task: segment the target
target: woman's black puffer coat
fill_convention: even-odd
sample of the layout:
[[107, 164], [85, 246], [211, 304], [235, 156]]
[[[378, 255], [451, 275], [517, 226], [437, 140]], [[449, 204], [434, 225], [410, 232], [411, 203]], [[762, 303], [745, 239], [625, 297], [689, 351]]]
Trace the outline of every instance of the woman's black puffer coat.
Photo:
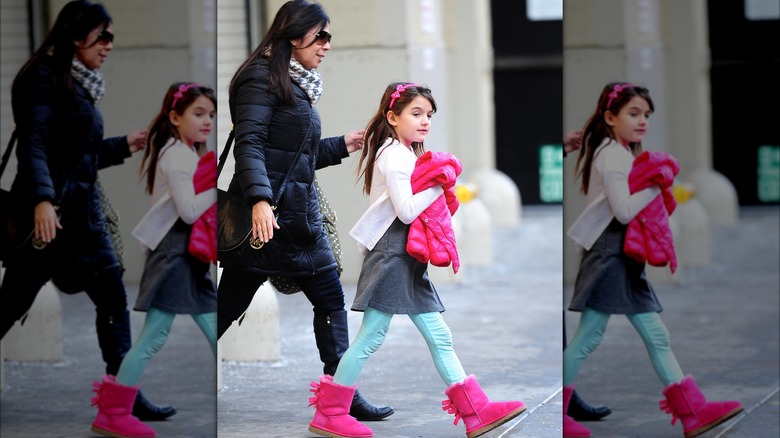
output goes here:
[[[284, 102], [274, 90], [269, 89], [269, 67], [267, 59], [260, 58], [250, 64], [235, 80], [229, 98], [229, 105], [235, 132], [235, 171], [228, 191], [242, 195], [248, 208], [264, 199], [272, 203], [286, 173], [291, 172], [288, 183], [280, 197], [277, 209], [279, 229], [274, 231], [273, 239], [261, 249], [254, 252], [249, 270], [268, 275], [303, 276], [311, 275], [337, 267], [329, 240], [323, 226], [316, 191], [313, 185], [315, 170], [340, 163], [348, 154], [343, 136], [321, 139], [320, 117], [315, 107], [311, 106], [305, 92], [293, 83], [296, 102], [294, 106]], [[297, 149], [302, 148], [301, 154], [292, 170], [291, 166]]]
[[16, 155], [18, 163], [17, 172], [11, 188], [14, 209], [24, 223], [33, 223], [35, 205], [46, 199], [59, 207], [61, 229], [44, 251], [18, 250], [5, 263], [10, 266], [16, 263], [37, 263], [29, 266], [42, 275], [50, 275], [55, 284], [66, 292], [79, 292], [88, 276], [119, 264], [108, 229], [100, 195], [95, 184], [98, 170], [122, 162], [131, 155], [126, 137], [103, 139], [103, 121], [100, 112], [85, 89], [75, 82], [75, 97], [53, 84], [50, 60], [44, 59], [29, 68], [12, 92], [12, 105], [18, 140]]

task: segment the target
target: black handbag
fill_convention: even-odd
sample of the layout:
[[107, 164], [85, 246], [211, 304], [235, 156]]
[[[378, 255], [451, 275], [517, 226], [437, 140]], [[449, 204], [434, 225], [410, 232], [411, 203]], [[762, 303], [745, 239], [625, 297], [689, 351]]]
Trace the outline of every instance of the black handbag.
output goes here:
[[[10, 192], [0, 188], [0, 261], [6, 260], [16, 251], [25, 247], [29, 241], [32, 248], [39, 250], [46, 248], [47, 244], [34, 236], [34, 221], [32, 216], [25, 218], [21, 216], [22, 212], [14, 209], [13, 202]], [[1, 178], [10, 158], [11, 152], [16, 142], [16, 133], [14, 129], [0, 164], [0, 176]], [[59, 206], [67, 190], [68, 185], [74, 177], [78, 169], [78, 165], [68, 176], [58, 199], [54, 204], [58, 219], [60, 219]]]
[[[251, 265], [254, 259], [254, 252], [262, 249], [265, 243], [252, 237], [252, 228], [251, 207], [247, 206], [242, 196], [222, 189], [218, 189], [218, 219], [217, 242], [218, 260], [221, 266], [245, 268]], [[311, 123], [304, 137], [304, 141], [297, 150], [290, 167], [271, 203], [272, 209], [276, 210], [278, 203], [299, 158], [310, 129]], [[218, 175], [220, 174], [226, 160], [234, 139], [234, 131], [231, 130], [224, 148], [220, 156], [218, 166]]]
[[[24, 221], [19, 216], [19, 212], [14, 210], [10, 191], [0, 188], [0, 261], [4, 261], [15, 251], [21, 248], [34, 237], [34, 223], [30, 220]], [[1, 178], [9, 160], [11, 153], [16, 142], [16, 131], [14, 130], [11, 135], [7, 148], [3, 155], [0, 165], [0, 176]], [[46, 244], [36, 239], [33, 245], [36, 249], [42, 249]]]

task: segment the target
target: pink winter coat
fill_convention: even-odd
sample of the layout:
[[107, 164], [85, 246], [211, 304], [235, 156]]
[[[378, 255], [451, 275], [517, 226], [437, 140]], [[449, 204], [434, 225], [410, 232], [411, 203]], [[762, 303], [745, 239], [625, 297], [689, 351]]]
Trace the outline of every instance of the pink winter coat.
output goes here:
[[416, 259], [424, 263], [429, 262], [435, 266], [444, 267], [452, 263], [453, 272], [457, 273], [460, 265], [451, 218], [458, 208], [459, 204], [453, 189], [457, 178], [462, 170], [461, 162], [451, 153], [427, 151], [418, 158], [411, 179], [413, 193], [417, 193], [428, 188], [441, 184], [445, 192], [410, 224], [407, 245], [407, 252]]
[[676, 271], [677, 263], [672, 233], [669, 224], [669, 218], [676, 208], [676, 202], [671, 191], [674, 178], [679, 172], [679, 166], [676, 160], [670, 155], [666, 153], [645, 151], [636, 157], [628, 179], [630, 192], [634, 193], [657, 183], [663, 192], [649, 204], [628, 224], [624, 247], [625, 253], [638, 262], [646, 262], [653, 266], [665, 266], [669, 263], [672, 274]]
[[[216, 263], [217, 259], [217, 250], [216, 246], [217, 232], [217, 208], [216, 203], [207, 209], [193, 224], [189, 244], [189, 252], [194, 256], [205, 263]], [[216, 152], [210, 151], [200, 158], [197, 168], [193, 176], [194, 189], [196, 194], [217, 186], [217, 167]]]

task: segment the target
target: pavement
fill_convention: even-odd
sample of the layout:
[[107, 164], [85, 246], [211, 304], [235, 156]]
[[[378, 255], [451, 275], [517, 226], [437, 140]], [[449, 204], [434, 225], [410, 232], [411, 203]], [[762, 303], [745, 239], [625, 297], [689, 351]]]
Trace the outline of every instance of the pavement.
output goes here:
[[[436, 283], [447, 311], [443, 314], [453, 333], [455, 349], [468, 373], [475, 373], [487, 395], [496, 400], [521, 399], [529, 411], [482, 437], [561, 437], [561, 317], [570, 336], [576, 328], [578, 313], [560, 311], [570, 301], [571, 285], [562, 285], [561, 266], [562, 223], [560, 206], [524, 206], [519, 226], [493, 230], [494, 264], [482, 267], [464, 267], [456, 283]], [[739, 226], [712, 230], [711, 263], [702, 267], [683, 267], [673, 283], [653, 283], [665, 310], [661, 315], [670, 331], [673, 349], [684, 371], [695, 376], [706, 396], [713, 399], [739, 399], [747, 411], [701, 437], [780, 437], [780, 333], [780, 210], [776, 207], [741, 208]], [[180, 412], [167, 421], [151, 423], [161, 437], [315, 437], [306, 430], [315, 410], [307, 406], [309, 383], [322, 372], [313, 336], [310, 305], [303, 295], [278, 295], [282, 359], [277, 362], [222, 362], [221, 389], [217, 390], [216, 368], [211, 351], [191, 318], [177, 317], [167, 344], [150, 362], [140, 384], [147, 396], [156, 403], [175, 405]], [[4, 362], [5, 388], [0, 395], [0, 436], [5, 437], [95, 437], [88, 429], [96, 411], [90, 407], [91, 382], [101, 376], [103, 367], [94, 332], [94, 313], [90, 301], [84, 295], [62, 296], [64, 360], [54, 363]], [[369, 402], [394, 406], [396, 413], [383, 421], [368, 423], [378, 437], [465, 437], [465, 427], [441, 409], [444, 385], [435, 370], [424, 341], [406, 316], [395, 317], [383, 347], [368, 361], [357, 383]], [[575, 383], [582, 398], [593, 404], [608, 404], [614, 413], [599, 422], [587, 423], [595, 437], [682, 437], [682, 425], [670, 426], [670, 417], [658, 409], [662, 386], [655, 376], [640, 340], [626, 319], [615, 315], [599, 348], [585, 362]], [[359, 328], [361, 313], [349, 312], [350, 335], [354, 336]], [[131, 312], [134, 338], [143, 324], [143, 313]], [[344, 284], [348, 304], [354, 296], [355, 284]], [[130, 302], [134, 301], [137, 288], [129, 285]]]
[[[740, 400], [746, 409], [744, 413], [701, 436], [705, 438], [725, 437], [758, 438], [780, 436], [780, 399], [778, 393], [780, 373], [780, 210], [777, 206], [740, 208], [738, 226], [711, 228], [711, 257], [709, 265], [700, 267], [680, 266], [679, 277], [671, 283], [652, 283], [664, 309], [661, 316], [670, 333], [671, 345], [684, 373], [693, 375], [707, 399], [715, 400]], [[625, 317], [615, 314], [610, 320], [602, 343], [584, 362], [574, 383], [580, 396], [592, 405], [608, 405], [613, 413], [601, 421], [585, 423], [595, 438], [635, 437], [652, 438], [683, 436], [680, 422], [671, 427], [671, 416], [659, 410], [658, 403], [662, 398], [663, 386], [654, 373], [642, 341]], [[567, 334], [570, 340], [577, 328], [579, 313], [567, 311], [565, 318]], [[572, 286], [564, 287], [564, 302], [567, 307], [571, 300]]]
[[[456, 276], [460, 281], [450, 283], [434, 282], [446, 309], [443, 315], [453, 334], [454, 347], [466, 371], [475, 375], [488, 396], [495, 400], [522, 400], [527, 406], [527, 412], [482, 437], [488, 438], [507, 437], [560, 437], [562, 408], [560, 366], [562, 355], [561, 269], [562, 211], [560, 206], [523, 207], [520, 225], [493, 231], [493, 263], [483, 267], [464, 267]], [[280, 318], [281, 361], [271, 363], [222, 362], [222, 388], [218, 395], [218, 425], [220, 438], [255, 437], [315, 437], [307, 429], [315, 410], [308, 406], [309, 384], [323, 372], [313, 336], [311, 305], [302, 294], [278, 295]], [[463, 422], [453, 425], [454, 417], [441, 409], [446, 387], [437, 373], [424, 340], [407, 316], [399, 315], [393, 319], [384, 344], [367, 362], [357, 383], [362, 394], [372, 403], [393, 406], [395, 413], [383, 421], [366, 423], [379, 438], [410, 437], [462, 438], [466, 436]], [[349, 334], [354, 337], [360, 325], [362, 313], [349, 311]], [[346, 299], [351, 306], [355, 291], [355, 284], [344, 284]]]

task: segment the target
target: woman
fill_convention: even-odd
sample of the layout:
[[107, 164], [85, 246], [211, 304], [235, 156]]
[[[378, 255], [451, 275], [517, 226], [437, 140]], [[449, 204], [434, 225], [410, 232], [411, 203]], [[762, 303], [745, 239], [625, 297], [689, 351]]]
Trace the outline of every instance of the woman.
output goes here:
[[[352, 131], [344, 136], [321, 139], [320, 118], [315, 106], [322, 90], [322, 81], [316, 69], [330, 48], [329, 18], [321, 6], [306, 0], [293, 0], [284, 4], [277, 13], [271, 26], [258, 47], [238, 69], [229, 86], [229, 105], [235, 132], [235, 171], [228, 190], [241, 196], [252, 209], [253, 236], [266, 243], [248, 268], [221, 263], [223, 269], [218, 289], [218, 336], [222, 335], [248, 307], [256, 290], [272, 275], [286, 276], [293, 279], [313, 305], [315, 336], [325, 374], [333, 375], [349, 341], [345, 300], [332, 249], [324, 229], [313, 182], [316, 169], [336, 164], [362, 146], [362, 130]], [[349, 414], [364, 421], [385, 418], [393, 413], [392, 407], [373, 407], [356, 391]], [[292, 172], [275, 212], [270, 204], [287, 172]], [[301, 151], [293, 170], [294, 158], [299, 147]]]
[[[107, 374], [115, 375], [123, 357], [131, 346], [129, 316], [126, 291], [122, 280], [119, 262], [109, 233], [96, 181], [98, 169], [121, 163], [144, 146], [145, 131], [136, 131], [126, 136], [103, 139], [103, 121], [97, 106], [104, 94], [104, 83], [100, 68], [113, 48], [112, 19], [103, 6], [83, 0], [66, 3], [42, 44], [16, 75], [12, 88], [12, 106], [18, 141], [17, 153], [18, 168], [10, 191], [17, 223], [34, 225], [34, 239], [46, 248], [37, 251], [30, 243], [16, 251], [4, 262], [5, 274], [0, 290], [3, 317], [0, 321], [0, 338], [4, 337], [11, 327], [28, 312], [42, 286], [51, 279], [59, 289], [69, 293], [85, 291], [96, 307], [96, 330]], [[172, 407], [160, 408], [150, 404], [139, 391], [133, 410], [134, 415], [145, 420], [160, 420], [176, 413]]]

